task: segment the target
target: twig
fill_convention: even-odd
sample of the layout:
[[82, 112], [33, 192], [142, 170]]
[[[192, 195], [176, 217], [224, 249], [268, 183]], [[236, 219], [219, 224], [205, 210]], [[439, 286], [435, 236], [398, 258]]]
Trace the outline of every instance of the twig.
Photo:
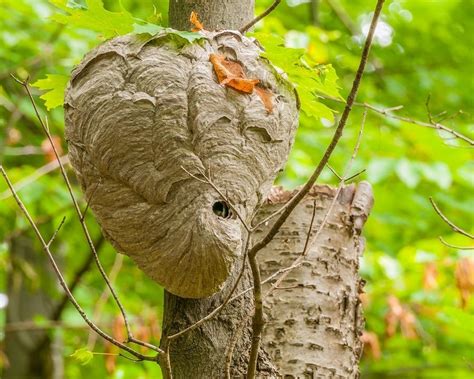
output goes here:
[[[77, 271], [73, 277], [71, 284], [68, 286], [72, 294], [75, 289], [80, 282], [82, 278], [88, 271], [93, 261], [93, 255], [89, 254], [87, 258], [81, 266]], [[52, 314], [52, 320], [55, 321], [59, 320], [62, 313], [69, 301], [67, 294], [65, 294], [63, 298], [60, 300]], [[95, 242], [96, 249], [98, 252], [106, 240], [101, 234], [97, 242]]]
[[[18, 192], [29, 185], [34, 182], [41, 177], [53, 171], [59, 167], [59, 164], [57, 160], [54, 160], [39, 168], [30, 175], [15, 183], [14, 186], [16, 191]], [[0, 194], [0, 200], [6, 199], [12, 196], [8, 190]], [[68, 158], [65, 154], [64, 156], [60, 157], [61, 163], [66, 164], [69, 162]]]
[[50, 239], [47, 244], [48, 247], [50, 247], [60, 230], [64, 223], [66, 219], [66, 217], [63, 217], [60, 223]]
[[253, 273], [255, 312], [253, 322], [253, 330], [251, 355], [249, 361], [247, 377], [251, 379], [255, 377], [256, 367], [258, 355], [258, 349], [263, 328], [263, 314], [259, 308], [262, 306], [260, 274], [256, 260], [257, 253], [269, 243], [278, 232], [283, 224], [295, 208], [311, 189], [329, 160], [342, 135], [358, 91], [370, 50], [377, 23], [379, 17], [385, 0], [378, 0], [375, 8], [367, 38], [365, 43], [356, 75], [343, 112], [340, 119], [334, 135], [321, 160], [310, 178], [298, 193], [289, 201], [289, 205], [283, 212], [273, 225], [269, 232], [257, 243], [253, 246], [249, 252], [249, 260]]
[[[396, 115], [390, 112], [403, 108], [402, 105], [395, 107], [381, 109], [367, 103], [354, 102], [353, 105], [358, 107], [362, 107], [368, 109], [385, 117], [398, 120], [415, 125], [437, 130], [450, 134], [454, 137], [462, 140], [472, 146], [474, 146], [474, 141], [468, 137], [454, 130], [439, 122], [430, 123], [413, 119], [408, 117]], [[321, 97], [333, 101], [340, 103], [345, 103], [344, 101], [331, 97], [323, 95], [318, 95]]]
[[436, 212], [446, 224], [448, 224], [454, 231], [471, 239], [474, 239], [474, 235], [471, 234], [456, 225], [445, 216], [434, 201], [432, 197], [428, 197], [433, 207]]
[[440, 242], [447, 246], [448, 247], [460, 250], [474, 250], [474, 246], [459, 246], [451, 244], [444, 240], [443, 237], [439, 236], [438, 239], [439, 237]]
[[25, 90], [34, 109], [35, 114], [43, 130], [49, 141], [59, 166], [63, 178], [68, 190], [83, 231], [89, 246], [94, 256], [95, 263], [98, 268], [100, 273], [111, 293], [113, 298], [119, 309], [123, 317], [127, 333], [128, 339], [133, 338], [126, 313], [115, 291], [110, 283], [109, 279], [100, 261], [87, 226], [85, 222], [79, 205], [74, 193], [65, 169], [54, 143], [48, 127], [41, 117], [35, 101], [30, 91], [28, 79], [22, 81], [11, 75], [14, 80], [21, 85], [22, 85]]
[[141, 360], [153, 361], [157, 361], [157, 356], [147, 356], [135, 351], [121, 342], [118, 341], [104, 332], [94, 323], [88, 317], [71, 292], [47, 244], [37, 226], [19, 197], [16, 193], [11, 182], [4, 169], [3, 166], [0, 166], [0, 171], [6, 182], [12, 194], [20, 209], [27, 219], [44, 250], [58, 278], [61, 287], [63, 288], [69, 299], [83, 319], [89, 326], [92, 329], [104, 339]]
[[258, 356], [261, 340], [261, 335], [263, 330], [264, 324], [263, 306], [262, 287], [260, 270], [256, 256], [257, 255], [249, 255], [249, 261], [252, 273], [253, 283], [254, 307], [254, 313], [252, 321], [252, 340], [250, 353], [247, 372], [247, 379], [253, 379], [256, 375]]
[[248, 256], [255, 255], [271, 241], [290, 214], [310, 190], [320, 175], [323, 169], [326, 165], [331, 155], [338, 143], [345, 127], [359, 88], [371, 46], [377, 22], [383, 6], [384, 0], [378, 0], [371, 23], [370, 28], [361, 57], [360, 63], [350, 92], [348, 96], [346, 104], [335, 133], [320, 162], [311, 176], [304, 186], [300, 190], [289, 202], [287, 207], [283, 211], [270, 230], [262, 239], [251, 248]]
[[231, 368], [234, 349], [237, 342], [248, 322], [252, 314], [247, 314], [241, 322], [237, 329], [236, 329], [231, 337], [227, 347], [226, 348], [227, 352], [226, 353], [226, 362], [225, 367], [226, 379], [231, 379]]
[[270, 6], [270, 7], [266, 9], [263, 13], [256, 17], [250, 22], [239, 29], [239, 33], [243, 34], [256, 24], [258, 22], [269, 14], [280, 4], [281, 0], [275, 0]]
[[337, 17], [348, 31], [353, 35], [357, 35], [358, 33], [358, 28], [347, 14], [343, 8], [338, 3], [333, 1], [334, 0], [325, 0], [325, 1]]
[[244, 250], [242, 266], [240, 270], [239, 274], [231, 290], [222, 303], [222, 304], [217, 307], [209, 314], [188, 327], [166, 338], [171, 341], [195, 329], [201, 325], [205, 322], [210, 320], [216, 316], [229, 302], [235, 300], [232, 297], [245, 271], [246, 262], [246, 258], [250, 241], [250, 236], [248, 235]]
[[246, 230], [250, 233], [252, 229], [247, 223], [239, 212], [235, 206], [222, 192], [212, 181], [210, 177], [206, 176], [207, 175], [198, 168], [196, 168], [200, 174], [205, 178], [203, 180], [190, 172], [182, 166], [181, 167], [188, 175], [197, 180], [203, 183], [210, 185], [221, 197], [224, 201], [228, 204], [232, 211], [234, 211], [237, 216]]
[[[266, 293], [265, 298], [275, 289], [283, 289], [280, 285], [292, 270], [302, 264], [304, 259], [305, 259], [310, 248], [314, 245], [327, 222], [332, 211], [336, 203], [340, 193], [346, 181], [345, 177], [350, 170], [359, 150], [367, 114], [367, 109], [364, 113], [357, 139], [350, 159], [347, 165], [341, 178], [338, 187], [330, 204], [314, 236], [309, 243], [311, 233], [308, 233], [303, 250], [299, 257], [295, 261], [277, 280]], [[310, 226], [310, 231], [312, 228], [312, 224], [314, 223], [315, 209], [315, 203], [314, 205], [312, 218]]]
[[[94, 320], [100, 321], [103, 314], [103, 308], [107, 301], [109, 297], [109, 292], [107, 286], [102, 292], [95, 304], [93, 312], [93, 316]], [[114, 283], [119, 273], [123, 263], [123, 255], [117, 254], [115, 257], [112, 267], [108, 276], [111, 284]], [[90, 333], [88, 338], [87, 347], [90, 351], [94, 350], [97, 338], [97, 335], [93, 333]]]

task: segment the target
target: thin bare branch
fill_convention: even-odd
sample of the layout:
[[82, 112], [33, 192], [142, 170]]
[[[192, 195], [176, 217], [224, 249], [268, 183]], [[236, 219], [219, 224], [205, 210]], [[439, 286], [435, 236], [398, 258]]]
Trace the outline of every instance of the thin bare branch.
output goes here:
[[[59, 164], [57, 160], [53, 160], [55, 161], [50, 162], [34, 171], [31, 175], [25, 177], [14, 184], [14, 189], [18, 192], [29, 185], [48, 173], [53, 171], [59, 167]], [[10, 191], [6, 190], [0, 194], [0, 200], [6, 199], [12, 196]], [[68, 157], [65, 155], [59, 158], [62, 164], [66, 164], [69, 162]]]
[[153, 361], [157, 361], [157, 356], [146, 356], [136, 351], [102, 331], [95, 323], [90, 320], [71, 292], [48, 246], [37, 226], [21, 200], [16, 193], [10, 180], [2, 165], [0, 167], [0, 171], [11, 192], [21, 211], [27, 219], [44, 250], [58, 278], [59, 282], [69, 299], [83, 319], [89, 326], [93, 330], [99, 335], [106, 340], [141, 360]]
[[455, 245], [448, 243], [445, 239], [444, 241], [443, 237], [439, 236], [438, 239], [439, 237], [440, 242], [444, 244], [445, 246], [456, 249], [461, 250], [474, 250], [474, 246], [461, 246]]
[[[474, 146], [474, 141], [470, 138], [439, 122], [433, 122], [433, 123], [421, 121], [411, 118], [390, 113], [404, 107], [401, 105], [395, 107], [385, 108], [379, 108], [367, 103], [354, 102], [353, 106], [362, 107], [368, 109], [376, 113], [388, 118], [398, 120], [415, 125], [432, 129], [444, 132], [453, 136], [454, 138], [459, 139], [467, 143], [472, 146]], [[342, 100], [330, 97], [324, 95], [320, 95], [320, 97], [343, 104], [346, 103]]]
[[66, 217], [63, 217], [60, 223], [50, 239], [47, 244], [48, 247], [50, 247], [56, 237], [63, 225], [66, 219]]
[[339, 141], [341, 137], [356, 97], [367, 61], [374, 34], [378, 19], [380, 15], [383, 6], [384, 0], [378, 0], [373, 16], [367, 38], [362, 52], [359, 66], [350, 92], [347, 99], [345, 107], [334, 135], [320, 162], [307, 182], [289, 202], [287, 207], [283, 211], [270, 230], [263, 238], [250, 249], [248, 256], [255, 255], [271, 241], [285, 221], [294, 209], [301, 201], [310, 190], [322, 172]]
[[[79, 284], [83, 277], [88, 271], [90, 267], [93, 262], [93, 255], [89, 254], [88, 256], [81, 266], [76, 272], [73, 277], [71, 284], [68, 286], [72, 294], [75, 289]], [[61, 300], [60, 300], [52, 314], [52, 320], [56, 321], [60, 319], [62, 313], [69, 301], [67, 294], [65, 294]], [[101, 234], [99, 238], [95, 243], [96, 249], [98, 252], [106, 240]]]
[[222, 192], [203, 171], [196, 167], [197, 171], [203, 176], [204, 180], [198, 177], [190, 172], [182, 166], [181, 167], [188, 175], [197, 180], [203, 183], [210, 185], [221, 197], [229, 206], [231, 209], [237, 216], [246, 230], [246, 231], [250, 233], [252, 229], [247, 223], [243, 217], [239, 212], [235, 206]]
[[471, 234], [456, 225], [445, 216], [441, 211], [431, 196], [429, 199], [433, 207], [436, 212], [446, 224], [448, 224], [454, 231], [471, 239], [474, 239], [474, 235]]
[[246, 258], [250, 241], [250, 235], [247, 236], [243, 255], [243, 259], [242, 266], [240, 270], [239, 274], [231, 290], [222, 303], [222, 304], [217, 307], [209, 314], [188, 327], [174, 334], [167, 337], [169, 341], [171, 341], [195, 329], [201, 325], [205, 322], [210, 320], [216, 316], [229, 302], [235, 300], [232, 297], [245, 271], [246, 262]]
[[41, 117], [37, 106], [29, 87], [29, 79], [22, 81], [12, 75], [11, 75], [15, 81], [22, 85], [25, 90], [32, 105], [36, 116], [51, 146], [57, 161], [64, 181], [67, 187], [69, 194], [74, 206], [75, 210], [88, 244], [94, 256], [95, 262], [103, 279], [106, 283], [112, 295], [112, 296], [120, 311], [124, 320], [128, 338], [133, 338], [127, 316], [123, 306], [120, 301], [100, 261], [87, 226], [83, 218], [83, 215], [78, 202], [75, 196], [67, 174], [63, 163], [62, 162], [51, 135], [48, 126]]
[[243, 34], [251, 28], [258, 22], [268, 15], [280, 4], [281, 0], [275, 0], [270, 6], [270, 7], [266, 9], [263, 13], [256, 17], [250, 22], [239, 29], [239, 33]]
[[249, 255], [249, 261], [252, 273], [253, 283], [254, 307], [254, 313], [252, 321], [252, 339], [247, 372], [247, 378], [255, 378], [257, 369], [258, 353], [260, 348], [261, 340], [264, 324], [263, 305], [262, 286], [260, 270], [256, 255]]
[[[260, 272], [256, 258], [257, 253], [269, 243], [278, 232], [285, 221], [310, 190], [322, 172], [339, 141], [341, 137], [356, 97], [368, 58], [377, 23], [379, 17], [383, 6], [384, 0], [378, 0], [376, 6], [372, 19], [368, 35], [365, 43], [356, 75], [343, 112], [334, 135], [321, 160], [310, 178], [306, 183], [290, 201], [288, 206], [282, 213], [265, 236], [249, 250], [249, 260], [253, 275], [255, 312], [253, 318], [252, 329], [253, 327], [252, 343], [247, 374], [247, 378], [255, 378], [258, 353], [264, 321], [263, 316], [263, 302], [261, 289], [262, 285], [260, 276]], [[333, 205], [343, 184], [343, 180], [334, 198]], [[359, 146], [360, 136], [353, 156], [354, 158]], [[304, 252], [300, 258], [304, 257]]]

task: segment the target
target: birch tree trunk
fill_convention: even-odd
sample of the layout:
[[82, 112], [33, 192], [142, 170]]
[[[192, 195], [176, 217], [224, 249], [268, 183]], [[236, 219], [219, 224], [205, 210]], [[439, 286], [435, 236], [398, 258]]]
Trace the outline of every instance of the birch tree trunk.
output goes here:
[[[331, 210], [326, 224], [302, 265], [290, 273], [278, 289], [265, 299], [266, 318], [268, 322], [264, 331], [263, 345], [259, 354], [257, 370], [259, 378], [354, 378], [358, 377], [358, 365], [361, 348], [359, 337], [363, 323], [358, 295], [362, 283], [357, 273], [359, 257], [364, 247], [359, 235], [372, 205], [372, 195], [369, 184], [361, 184], [356, 191], [355, 186], [345, 187], [333, 203], [336, 190], [325, 186], [315, 186], [309, 196], [300, 203], [272, 242], [258, 256], [264, 279], [279, 270], [291, 265], [301, 252], [313, 213], [316, 206], [313, 234], [327, 211]], [[251, 337], [251, 320], [253, 313], [252, 290], [246, 294], [231, 302], [214, 318], [196, 329], [172, 341], [170, 345], [170, 362], [173, 378], [244, 378], [247, 368]], [[190, 30], [189, 17], [191, 11], [197, 12], [206, 29], [237, 29], [253, 19], [254, 0], [171, 0], [169, 12], [171, 27]], [[207, 315], [223, 302], [236, 280], [242, 263], [235, 266], [232, 276], [222, 291], [207, 299], [183, 299], [166, 292], [163, 326], [162, 347], [167, 343], [167, 337], [191, 325]], [[277, 190], [262, 209], [262, 218], [286, 202], [292, 193]], [[247, 268], [235, 292], [237, 294], [252, 287], [251, 271]], [[262, 227], [254, 236], [257, 240], [267, 231], [271, 224]]]

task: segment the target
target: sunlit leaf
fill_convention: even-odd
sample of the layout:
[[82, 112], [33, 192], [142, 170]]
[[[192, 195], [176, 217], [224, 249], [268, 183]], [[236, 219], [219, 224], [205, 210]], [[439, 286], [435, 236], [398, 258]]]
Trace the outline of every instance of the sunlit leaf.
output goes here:
[[63, 105], [64, 99], [64, 94], [67, 84], [69, 80], [69, 77], [65, 75], [48, 74], [45, 79], [40, 79], [31, 85], [35, 87], [47, 91], [39, 98], [43, 99], [48, 110], [52, 109], [59, 106]]
[[93, 356], [93, 352], [90, 351], [86, 348], [79, 348], [81, 349], [77, 349], [74, 353], [70, 355], [73, 358], [82, 365], [86, 365], [87, 364], [92, 360]]

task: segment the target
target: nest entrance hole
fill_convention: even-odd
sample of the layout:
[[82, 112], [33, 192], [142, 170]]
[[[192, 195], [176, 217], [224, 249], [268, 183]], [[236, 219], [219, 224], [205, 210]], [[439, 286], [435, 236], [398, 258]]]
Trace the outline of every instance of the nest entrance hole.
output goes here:
[[219, 217], [226, 219], [228, 219], [232, 217], [232, 212], [227, 202], [223, 201], [216, 201], [213, 205], [212, 209], [214, 213], [215, 214]]

